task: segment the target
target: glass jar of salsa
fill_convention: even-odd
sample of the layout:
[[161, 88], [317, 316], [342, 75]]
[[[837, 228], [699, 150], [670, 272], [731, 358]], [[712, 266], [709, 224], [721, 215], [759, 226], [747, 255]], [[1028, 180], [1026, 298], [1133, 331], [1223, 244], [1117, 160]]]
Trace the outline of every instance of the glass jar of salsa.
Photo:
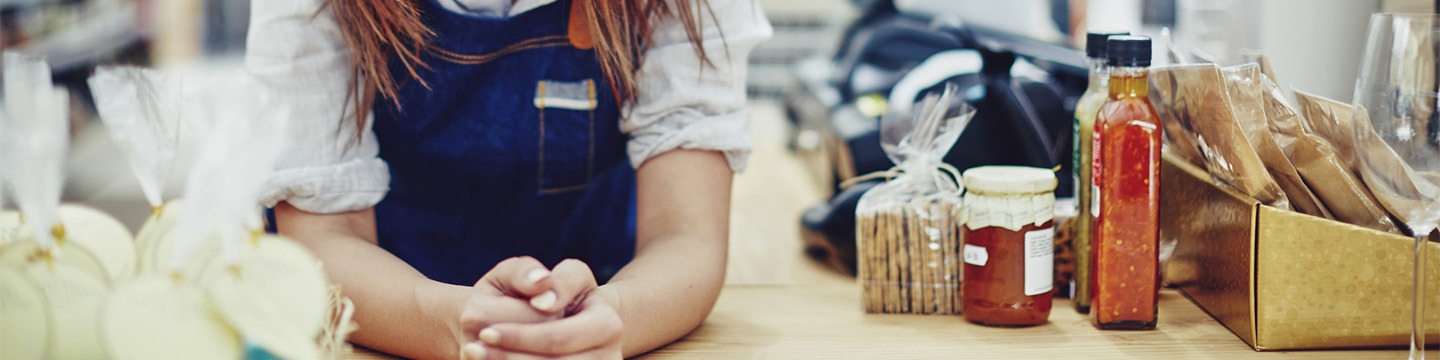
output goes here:
[[962, 281], [962, 314], [967, 321], [989, 326], [1012, 327], [1040, 325], [1046, 322], [1052, 306], [1054, 254], [1054, 191], [1057, 181], [1052, 171], [1039, 168], [1007, 166], [986, 166], [967, 170], [963, 176], [967, 192], [963, 202], [968, 216], [962, 234], [964, 267]]

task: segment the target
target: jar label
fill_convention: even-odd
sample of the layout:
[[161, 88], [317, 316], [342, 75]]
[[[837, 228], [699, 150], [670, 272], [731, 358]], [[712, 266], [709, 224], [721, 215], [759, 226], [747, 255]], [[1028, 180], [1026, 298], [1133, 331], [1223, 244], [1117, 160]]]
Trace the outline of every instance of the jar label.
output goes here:
[[[1103, 166], [1101, 153], [1102, 151], [1101, 127], [1098, 122], [1095, 131], [1092, 132], [1092, 152], [1091, 193], [1092, 197], [1091, 202], [1091, 213], [1092, 229], [1095, 228], [1093, 224], [1098, 223], [1101, 216], [1100, 210], [1101, 206], [1100, 202], [1101, 196], [1099, 185], [1102, 184], [1102, 166]], [[1097, 240], [1091, 239], [1092, 243]]]
[[1100, 196], [1101, 192], [1097, 184], [1092, 183], [1090, 193], [1092, 197], [1090, 203], [1090, 212], [1093, 217], [1099, 214], [1100, 210]]
[[[1026, 296], [1032, 296], [1046, 293], [1053, 289], [1054, 281], [1054, 228], [1048, 228], [1025, 233], [1025, 280], [1024, 287]], [[967, 247], [967, 263], [969, 256]]]
[[986, 248], [969, 244], [964, 244], [963, 261], [967, 264], [984, 267], [988, 262], [988, 252]]

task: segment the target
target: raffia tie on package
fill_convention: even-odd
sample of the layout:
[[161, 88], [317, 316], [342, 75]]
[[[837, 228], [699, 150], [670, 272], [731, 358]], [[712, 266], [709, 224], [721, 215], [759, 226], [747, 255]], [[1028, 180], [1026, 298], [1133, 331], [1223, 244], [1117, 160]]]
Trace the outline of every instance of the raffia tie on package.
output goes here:
[[1206, 169], [1215, 180], [1272, 207], [1289, 210], [1291, 206], [1284, 192], [1270, 175], [1261, 159], [1244, 135], [1236, 120], [1236, 114], [1219, 67], [1212, 64], [1161, 67], [1152, 72], [1151, 80], [1154, 93], [1151, 98], [1163, 123], [1174, 123], [1193, 132], [1193, 142], [1203, 156]]
[[1355, 127], [1352, 110], [1349, 105], [1296, 90], [1295, 94], [1302, 114], [1300, 119], [1307, 134], [1298, 138], [1292, 160], [1297, 166], [1305, 180], [1335, 216], [1337, 220], [1356, 225], [1392, 233], [1400, 233], [1400, 229], [1381, 206], [1379, 200], [1361, 180], [1356, 163]]
[[1231, 98], [1239, 127], [1262, 161], [1272, 177], [1284, 192], [1296, 211], [1315, 216], [1329, 218], [1329, 213], [1305, 184], [1294, 166], [1276, 142], [1270, 131], [1263, 84], [1264, 80], [1260, 64], [1251, 64], [1223, 68], [1227, 88]]
[[941, 160], [961, 134], [975, 112], [958, 97], [954, 86], [947, 86], [941, 93], [927, 95], [912, 114], [891, 114], [882, 123], [882, 146], [897, 167], [887, 173], [890, 180], [871, 189], [860, 199], [856, 210], [858, 274], [862, 290], [862, 303], [866, 312], [877, 313], [957, 314], [961, 311], [960, 289], [962, 262], [960, 250], [962, 215], [960, 173]]

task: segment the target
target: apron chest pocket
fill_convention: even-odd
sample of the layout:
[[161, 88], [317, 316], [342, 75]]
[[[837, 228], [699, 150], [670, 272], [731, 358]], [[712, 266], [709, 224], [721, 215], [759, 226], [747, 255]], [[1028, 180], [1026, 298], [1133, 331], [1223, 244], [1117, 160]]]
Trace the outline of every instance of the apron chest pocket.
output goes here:
[[539, 189], [542, 194], [566, 192], [585, 188], [594, 175], [595, 131], [594, 114], [597, 104], [594, 80], [586, 80], [574, 82], [543, 80], [537, 83], [534, 104], [538, 110], [540, 137], [538, 173]]

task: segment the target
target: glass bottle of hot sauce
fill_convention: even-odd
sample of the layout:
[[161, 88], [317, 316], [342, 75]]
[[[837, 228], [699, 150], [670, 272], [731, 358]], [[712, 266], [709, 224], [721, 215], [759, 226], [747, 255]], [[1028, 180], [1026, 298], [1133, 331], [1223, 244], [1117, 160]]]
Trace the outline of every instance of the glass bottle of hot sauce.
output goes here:
[[1127, 32], [1088, 32], [1086, 42], [1086, 55], [1089, 68], [1089, 82], [1087, 88], [1075, 105], [1072, 160], [1075, 177], [1075, 194], [1077, 202], [1077, 217], [1073, 223], [1075, 227], [1073, 243], [1075, 254], [1075, 269], [1071, 286], [1071, 295], [1075, 309], [1082, 314], [1089, 312], [1091, 303], [1090, 281], [1091, 225], [1090, 199], [1092, 183], [1093, 153], [1092, 142], [1095, 119], [1100, 108], [1108, 98], [1109, 73], [1106, 55], [1106, 45], [1109, 37], [1130, 34]]
[[1151, 62], [1151, 39], [1143, 36], [1112, 36], [1107, 43], [1107, 57], [1111, 72], [1109, 98], [1098, 113], [1093, 135], [1094, 165], [1091, 209], [1094, 217], [1092, 232], [1092, 322], [1099, 329], [1146, 330], [1156, 327], [1159, 283], [1158, 260], [1159, 164], [1161, 145], [1161, 130], [1156, 112], [1148, 98], [1148, 67]]

